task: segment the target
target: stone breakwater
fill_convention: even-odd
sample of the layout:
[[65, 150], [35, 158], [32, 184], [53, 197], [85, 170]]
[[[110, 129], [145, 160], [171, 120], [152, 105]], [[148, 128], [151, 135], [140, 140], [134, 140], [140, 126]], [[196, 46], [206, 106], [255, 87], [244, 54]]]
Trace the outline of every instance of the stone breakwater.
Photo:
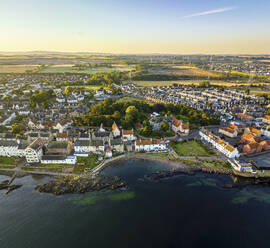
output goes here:
[[61, 195], [71, 193], [83, 193], [91, 191], [99, 191], [105, 189], [114, 190], [120, 188], [126, 187], [127, 185], [126, 183], [122, 181], [117, 177], [112, 177], [114, 178], [99, 176], [95, 178], [79, 177], [66, 176], [68, 177], [66, 177], [57, 179], [57, 180], [50, 181], [42, 185], [37, 186], [35, 189], [40, 192], [45, 193], [50, 193], [56, 195]]
[[212, 174], [218, 174], [231, 175], [233, 174], [232, 171], [228, 170], [205, 168], [188, 167], [186, 168], [173, 168], [172, 170], [168, 171], [159, 171], [151, 174], [147, 177], [153, 180], [157, 180], [165, 178], [167, 178], [182, 174], [190, 175], [194, 175], [199, 172], [202, 172]]
[[219, 169], [207, 168], [201, 168], [201, 171], [205, 173], [214, 174], [222, 174], [229, 175], [233, 175], [233, 174], [232, 170]]
[[147, 177], [153, 180], [157, 180], [165, 178], [167, 178], [182, 174], [190, 175], [194, 175], [196, 172], [200, 172], [202, 170], [195, 168], [188, 168], [190, 169], [182, 168], [175, 168], [170, 171], [159, 171], [151, 174]]

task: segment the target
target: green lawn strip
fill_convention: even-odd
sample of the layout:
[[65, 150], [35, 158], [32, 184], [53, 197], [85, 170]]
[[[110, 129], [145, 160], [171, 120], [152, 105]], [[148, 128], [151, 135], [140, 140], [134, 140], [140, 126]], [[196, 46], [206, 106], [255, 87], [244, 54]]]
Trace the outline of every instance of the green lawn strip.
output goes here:
[[37, 164], [39, 165], [33, 167], [37, 167], [44, 168], [49, 167], [73, 167], [73, 165], [71, 164]]
[[43, 172], [51, 172], [62, 173], [62, 168], [58, 167], [34, 167], [28, 166], [24, 166], [20, 168], [25, 171], [29, 171], [36, 172], [34, 171]]
[[14, 165], [0, 165], [0, 169], [13, 169], [17, 167]]
[[9, 164], [12, 165], [14, 164], [17, 158], [13, 157], [6, 157], [0, 156], [0, 164], [9, 165]]
[[183, 140], [185, 141], [177, 142], [171, 142], [170, 145], [179, 156], [216, 156], [218, 155], [206, 146], [200, 141], [196, 140]]
[[167, 152], [163, 153], [164, 152], [159, 152], [157, 153], [146, 153], [145, 155], [149, 157], [155, 158], [159, 158], [168, 159], [168, 153]]

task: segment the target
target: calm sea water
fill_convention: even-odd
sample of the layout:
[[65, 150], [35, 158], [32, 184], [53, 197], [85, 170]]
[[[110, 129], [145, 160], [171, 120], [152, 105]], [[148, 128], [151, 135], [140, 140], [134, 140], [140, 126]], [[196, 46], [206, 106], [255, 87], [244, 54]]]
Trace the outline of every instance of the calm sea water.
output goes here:
[[[144, 175], [160, 169], [169, 169], [168, 165], [156, 162], [148, 162], [140, 160], [131, 160], [106, 169], [103, 173], [110, 176], [118, 175], [129, 183], [128, 191], [94, 192], [81, 195], [66, 195], [58, 197], [47, 194], [40, 194], [33, 189], [36, 185], [48, 181], [49, 177], [34, 177], [30, 176], [16, 179], [15, 183], [22, 183], [23, 187], [6, 196], [2, 190], [0, 193], [0, 248], [40, 248], [81, 247], [107, 248], [114, 247], [120, 248], [135, 247], [146, 248], [201, 247], [261, 247], [270, 247], [270, 188], [257, 187], [249, 187], [242, 189], [223, 189], [221, 185], [231, 181], [230, 177], [201, 174], [194, 176], [183, 175], [155, 182], [145, 179]], [[6, 176], [0, 176], [0, 180], [6, 180]]]

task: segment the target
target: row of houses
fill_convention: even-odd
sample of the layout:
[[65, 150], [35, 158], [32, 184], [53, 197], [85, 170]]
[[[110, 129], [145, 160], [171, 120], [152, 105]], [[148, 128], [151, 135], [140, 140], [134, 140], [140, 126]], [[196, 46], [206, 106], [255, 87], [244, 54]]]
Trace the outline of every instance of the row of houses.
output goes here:
[[202, 128], [199, 132], [199, 134], [201, 138], [201, 140], [203, 140], [209, 143], [215, 148], [223, 154], [229, 158], [236, 158], [240, 156], [238, 149], [234, 147], [227, 142], [223, 140], [219, 137], [214, 134], [208, 130]]

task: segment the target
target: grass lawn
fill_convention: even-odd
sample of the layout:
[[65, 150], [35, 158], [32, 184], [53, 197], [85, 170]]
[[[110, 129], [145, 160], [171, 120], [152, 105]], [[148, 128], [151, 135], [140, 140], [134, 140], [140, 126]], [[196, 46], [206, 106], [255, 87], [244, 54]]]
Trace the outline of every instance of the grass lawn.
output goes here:
[[0, 164], [11, 165], [13, 165], [15, 163], [16, 159], [17, 158], [11, 157], [6, 157], [0, 156]]
[[179, 156], [217, 156], [217, 154], [210, 149], [199, 141], [197, 140], [187, 140], [189, 141], [184, 141], [173, 143], [175, 142], [171, 142], [170, 145]]
[[220, 161], [222, 160], [210, 159], [202, 159], [198, 160], [201, 161], [203, 165], [203, 167], [217, 169], [223, 169], [223, 170], [225, 169], [230, 170], [232, 169], [230, 164], [228, 163], [230, 162]]
[[211, 169], [226, 170], [232, 170], [231, 166], [228, 162], [220, 160], [214, 159], [194, 159], [196, 158], [188, 159], [184, 159], [180, 158], [176, 159], [174, 157], [170, 156], [169, 156], [171, 160], [177, 161], [186, 165], [193, 167], [202, 167]]
[[98, 166], [100, 164], [95, 162], [99, 161], [98, 160], [98, 155], [95, 154], [91, 154], [87, 157], [78, 157], [77, 159], [77, 163], [74, 168], [73, 171], [73, 173], [77, 174], [81, 174], [85, 172], [83, 171], [86, 169], [92, 169]]

